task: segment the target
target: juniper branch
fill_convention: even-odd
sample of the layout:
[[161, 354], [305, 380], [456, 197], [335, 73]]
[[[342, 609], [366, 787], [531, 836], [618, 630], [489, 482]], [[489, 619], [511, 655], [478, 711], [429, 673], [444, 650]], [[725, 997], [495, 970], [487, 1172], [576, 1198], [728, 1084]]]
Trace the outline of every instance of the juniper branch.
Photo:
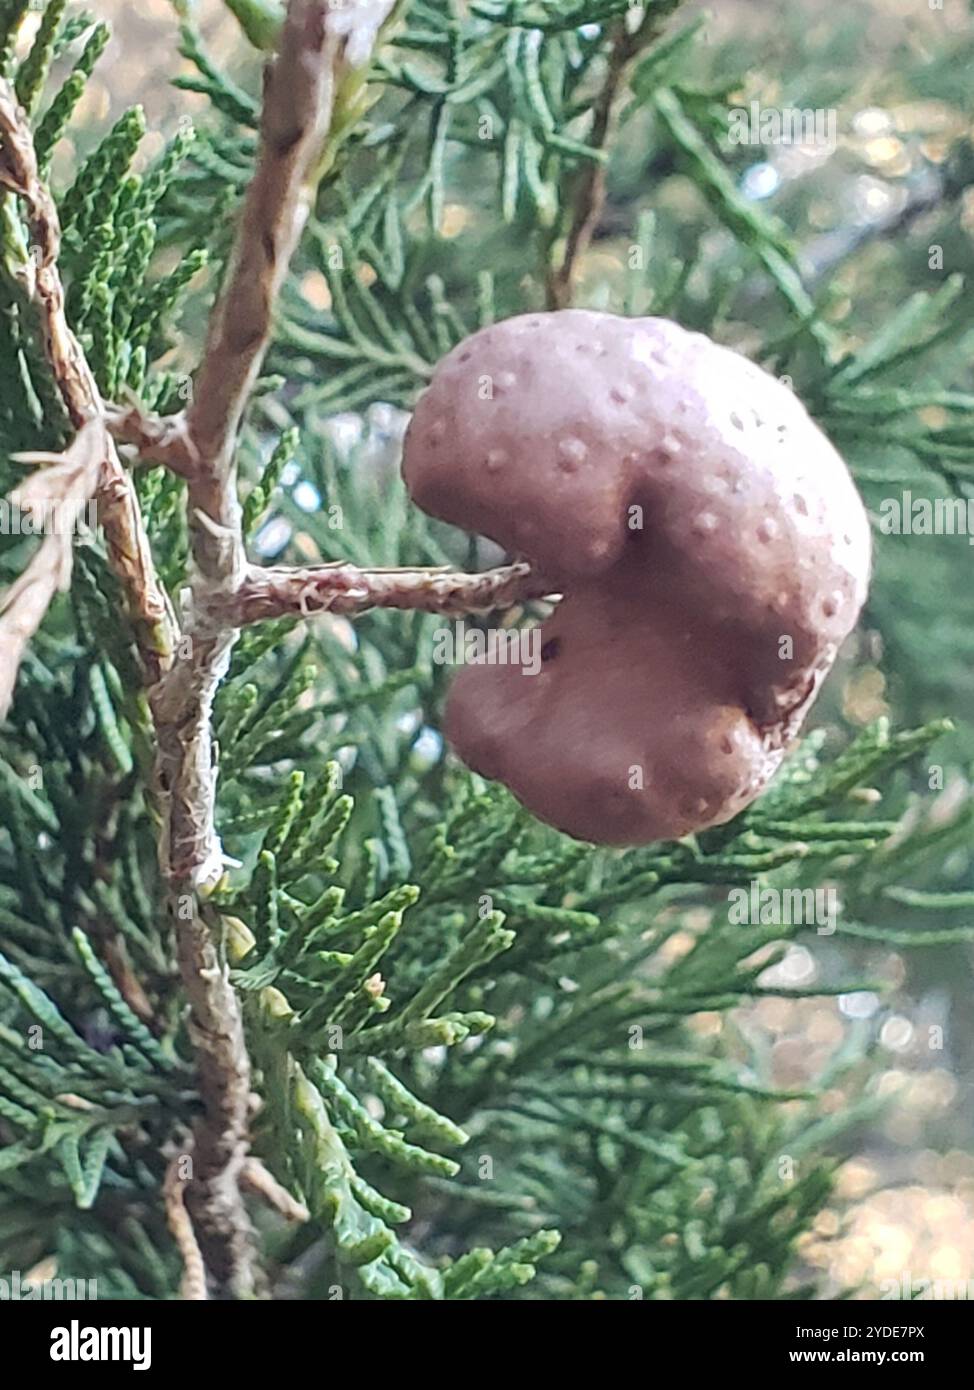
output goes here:
[[260, 1161], [252, 1157], [247, 1159], [241, 1174], [241, 1182], [244, 1187], [261, 1198], [289, 1222], [299, 1224], [306, 1222], [311, 1218], [306, 1206], [297, 1200], [280, 1184]]
[[86, 423], [63, 455], [22, 455], [20, 461], [46, 465], [11, 495], [11, 503], [34, 516], [35, 525], [44, 527], [45, 537], [25, 571], [0, 598], [0, 718], [9, 710], [20, 665], [27, 645], [38, 629], [55, 595], [69, 586], [72, 569], [72, 536], [77, 522], [97, 486], [108, 442], [98, 421]]
[[[102, 455], [94, 489], [111, 565], [127, 598], [147, 684], [154, 687], [171, 663], [178, 633], [174, 615], [157, 578], [136, 495], [104, 424], [104, 407], [95, 379], [84, 353], [66, 321], [64, 290], [59, 270], [60, 226], [54, 202], [40, 175], [29, 125], [8, 82], [0, 77], [0, 185], [21, 200], [26, 210], [32, 244], [12, 271], [21, 292], [39, 315], [47, 359], [73, 428], [79, 433], [87, 428], [85, 454], [97, 438], [97, 451]], [[31, 603], [35, 605], [44, 592], [51, 598], [56, 590], [49, 573], [42, 587], [30, 586]], [[0, 714], [6, 708], [0, 699]]]
[[[586, 161], [578, 177], [564, 249], [559, 264], [550, 266], [546, 280], [546, 299], [549, 310], [570, 307], [578, 264], [584, 256], [601, 221], [607, 197], [607, 168], [601, 160], [591, 159]], [[631, 28], [624, 17], [617, 21], [603, 84], [592, 102], [592, 125], [586, 141], [591, 148], [601, 150], [607, 146], [611, 133], [618, 99], [622, 92], [631, 63], [641, 49], [657, 37], [669, 12], [676, 8], [680, 0], [664, 0], [647, 9], [635, 28]]]
[[[291, 0], [278, 57], [269, 70], [262, 117], [260, 155], [245, 201], [226, 287], [211, 320], [203, 361], [197, 376], [195, 398], [188, 415], [188, 430], [201, 459], [190, 484], [191, 504], [222, 528], [239, 531], [233, 472], [236, 436], [271, 337], [273, 313], [292, 255], [308, 217], [313, 194], [315, 165], [328, 129], [333, 108], [338, 39], [327, 22], [332, 6], [324, 0]], [[204, 525], [194, 537], [194, 556], [203, 573], [223, 583], [236, 559], [230, 538]]]
[[135, 447], [139, 461], [145, 464], [162, 464], [178, 475], [188, 477], [199, 462], [188, 430], [185, 412], [168, 416], [161, 416], [143, 411], [137, 404], [123, 406], [111, 404], [106, 409], [106, 423], [117, 444]]
[[225, 613], [239, 626], [286, 616], [310, 617], [324, 612], [355, 616], [375, 608], [409, 609], [455, 616], [503, 608], [551, 594], [551, 587], [522, 562], [471, 575], [446, 568], [388, 568], [364, 569], [341, 562], [330, 565], [306, 567], [249, 567]]
[[205, 1266], [185, 1204], [186, 1181], [181, 1175], [180, 1166], [185, 1160], [185, 1155], [176, 1154], [171, 1160], [167, 1168], [163, 1188], [167, 1223], [183, 1262], [183, 1274], [180, 1286], [180, 1296], [187, 1301], [204, 1301], [208, 1298]]
[[220, 919], [205, 901], [223, 874], [222, 850], [215, 826], [216, 781], [211, 720], [213, 701], [237, 637], [232, 605], [246, 569], [241, 510], [237, 493], [236, 444], [241, 422], [270, 340], [277, 298], [310, 210], [319, 158], [331, 123], [347, 25], [335, 23], [329, 0], [290, 0], [276, 59], [268, 66], [256, 171], [246, 194], [226, 283], [212, 315], [194, 401], [184, 423], [192, 465], [187, 474], [188, 516], [192, 550], [188, 658], [174, 666], [154, 702], [158, 741], [157, 775], [163, 816], [160, 855], [175, 930], [180, 971], [191, 1005], [191, 1031], [198, 1058], [204, 1113], [195, 1133], [195, 1175], [187, 1196], [212, 1284], [219, 1291], [246, 1297], [258, 1290], [253, 1234], [240, 1192], [247, 1157], [250, 1108], [250, 1070], [239, 1002], [229, 978]]

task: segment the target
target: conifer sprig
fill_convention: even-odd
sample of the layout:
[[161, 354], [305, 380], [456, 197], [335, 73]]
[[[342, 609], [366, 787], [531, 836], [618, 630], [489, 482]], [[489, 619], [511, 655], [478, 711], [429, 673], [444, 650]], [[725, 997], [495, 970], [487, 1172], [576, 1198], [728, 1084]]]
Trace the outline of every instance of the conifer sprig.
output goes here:
[[[821, 1085], [865, 1092], [844, 1111], [815, 1120], [812, 1084], [783, 1090], [744, 1037], [728, 1048], [695, 1025], [752, 1001], [885, 988], [846, 963], [824, 982], [795, 989], [766, 975], [805, 927], [729, 920], [731, 890], [810, 892], [827, 878], [842, 896], [835, 933], [860, 951], [968, 942], [966, 886], [947, 891], [925, 869], [970, 841], [970, 803], [948, 815], [915, 768], [944, 725], [894, 735], [883, 720], [831, 758], [813, 734], [744, 817], [697, 838], [620, 855], [570, 843], [532, 823], [506, 795], [447, 762], [437, 728], [446, 672], [430, 660], [431, 616], [530, 604], [547, 586], [520, 566], [463, 574], [463, 545], [424, 522], [384, 467], [394, 417], [377, 409], [350, 448], [332, 442], [333, 416], [386, 401], [410, 406], [440, 357], [472, 327], [576, 290], [595, 235], [617, 118], [648, 118], [658, 150], [688, 171], [745, 264], [750, 255], [780, 295], [788, 329], [757, 352], [778, 369], [807, 348], [812, 367], [799, 388], [821, 420], [848, 441], [903, 421], [898, 437], [962, 486], [972, 404], [964, 393], [898, 381], [913, 347], [932, 348], [957, 329], [958, 285], [913, 301], [857, 353], [840, 356], [780, 226], [742, 196], [716, 144], [712, 97], [682, 80], [697, 27], [656, 39], [668, 0], [633, 18], [623, 0], [480, 0], [474, 5], [416, 0], [388, 10], [371, 67], [310, 46], [322, 100], [308, 145], [255, 141], [261, 105], [205, 52], [188, 19], [181, 47], [214, 112], [180, 133], [140, 179], [130, 165], [144, 123], [126, 112], [62, 198], [65, 319], [107, 404], [98, 410], [127, 463], [160, 574], [174, 592], [192, 580], [192, 602], [140, 673], [119, 615], [125, 597], [98, 547], [77, 556], [70, 604], [56, 605], [24, 651], [0, 763], [0, 1262], [25, 1268], [54, 1251], [65, 1269], [96, 1272], [103, 1295], [204, 1298], [214, 1291], [263, 1292], [263, 1265], [282, 1293], [422, 1299], [545, 1297], [782, 1297], [798, 1237], [828, 1198], [841, 1130], [877, 1113], [860, 1048], [850, 1044]], [[84, 439], [47, 364], [29, 255], [31, 203], [4, 152], [4, 282], [0, 296], [0, 423], [17, 448], [62, 459]], [[44, 171], [105, 41], [104, 28], [63, 24], [53, 3], [32, 60], [17, 65], [11, 44], [27, 6], [8, 0], [0, 24], [6, 69], [36, 110], [35, 150]], [[286, 40], [273, 3], [231, 4], [258, 49], [278, 52], [264, 125], [283, 142], [302, 91], [287, 68], [329, 6], [292, 0]], [[695, 264], [664, 265], [645, 214], [633, 234], [644, 262], [623, 296], [632, 312], [670, 313], [718, 333], [734, 277], [707, 306], [686, 292]], [[187, 283], [205, 258], [227, 287], [196, 384], [156, 366]], [[484, 230], [479, 277], [460, 265], [450, 223], [469, 203]], [[284, 195], [243, 214], [237, 255], [225, 263], [231, 210], [257, 187]], [[81, 52], [60, 91], [46, 101], [42, 69], [80, 39]], [[299, 565], [251, 563], [283, 527]], [[243, 1199], [263, 1202], [273, 1228], [259, 1250]], [[505, 236], [518, 243], [517, 283], [493, 253]], [[272, 368], [288, 380], [259, 377], [276, 308]], [[19, 553], [0, 546], [3, 578], [20, 576]], [[236, 468], [260, 479], [239, 509]], [[156, 271], [157, 250], [179, 248], [176, 271]], [[796, 1177], [781, 1181], [780, 1157], [797, 1157]], [[932, 431], [925, 405], [949, 413]]]
[[[81, 452], [86, 459], [97, 453], [99, 459], [84, 471], [83, 481], [100, 503], [101, 524], [115, 572], [124, 587], [148, 681], [157, 680], [171, 658], [176, 630], [171, 608], [159, 585], [134, 491], [106, 429], [101, 395], [89, 363], [65, 316], [65, 296], [58, 264], [61, 245], [59, 217], [53, 201], [40, 177], [32, 137], [16, 97], [6, 80], [0, 77], [0, 184], [21, 201], [27, 213], [27, 227], [9, 225], [3, 264], [16, 286], [38, 315], [50, 371], [75, 431], [85, 432]], [[43, 547], [31, 570], [39, 579], [5, 599], [8, 620], [11, 602], [30, 603], [27, 630], [37, 617], [38, 594], [49, 601], [66, 580], [63, 534], [61, 548]], [[13, 668], [2, 684], [6, 692], [13, 688], [19, 654], [15, 647], [3, 657]], [[77, 481], [72, 489], [72, 506], [80, 507], [88, 498], [80, 495]], [[72, 471], [74, 461], [65, 456], [61, 477]], [[9, 700], [0, 699], [0, 715], [5, 714]], [[71, 526], [65, 529], [70, 546]]]

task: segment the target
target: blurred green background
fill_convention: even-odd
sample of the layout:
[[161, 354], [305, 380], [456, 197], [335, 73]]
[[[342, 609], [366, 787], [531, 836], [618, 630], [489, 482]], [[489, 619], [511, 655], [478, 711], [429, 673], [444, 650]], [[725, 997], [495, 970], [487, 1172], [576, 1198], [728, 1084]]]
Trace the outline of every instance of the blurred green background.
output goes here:
[[[923, 0], [864, 0], [844, 8], [819, 0], [774, 7], [759, 0], [724, 0], [712, 13], [691, 4], [682, 15], [707, 14], [698, 82], [704, 106], [710, 92], [716, 136], [729, 105], [828, 109], [836, 114], [835, 147], [735, 146], [723, 139], [722, 152], [745, 196], [780, 215], [800, 249], [807, 283], [849, 349], [860, 345], [912, 293], [974, 269], [974, 154], [970, 93], [974, 70], [974, 23], [969, 6], [955, 0], [933, 9]], [[894, 1097], [884, 1120], [858, 1132], [840, 1187], [841, 1201], [822, 1215], [802, 1246], [807, 1268], [824, 1274], [826, 1291], [858, 1283], [867, 1295], [904, 1276], [974, 1281], [974, 972], [970, 946], [939, 947], [903, 955], [884, 946], [852, 948], [822, 939], [793, 949], [781, 967], [790, 985], [806, 987], [855, 974], [884, 984], [884, 990], [834, 998], [764, 1000], [731, 1016], [698, 1015], [699, 1030], [735, 1029], [770, 1056], [778, 1086], [825, 1074], [834, 1058], [865, 1033], [875, 1039], [883, 1062], [878, 1086]], [[928, 784], [940, 792], [932, 814], [948, 828], [970, 798], [974, 735], [974, 549], [967, 536], [883, 536], [877, 533], [876, 579], [864, 619], [815, 711], [815, 723], [849, 732], [887, 713], [898, 727], [947, 714], [957, 728], [934, 749]], [[582, 268], [578, 303], [616, 308], [627, 294], [628, 256], [639, 213], [653, 210], [656, 255], [672, 263], [675, 284], [689, 263], [694, 268], [679, 290], [680, 317], [692, 324], [695, 303], [707, 323], [715, 294], [727, 295], [726, 339], [745, 352], [787, 325], [762, 276], [737, 273], [738, 251], [645, 113], [621, 130], [606, 217]], [[144, 104], [151, 129], [141, 157], [151, 159], [185, 111], [204, 113], [207, 101], [170, 89], [167, 78], [180, 68], [174, 12], [167, 0], [99, 0], [95, 8], [115, 29], [109, 58], [86, 89], [82, 127], [94, 131], [135, 100]], [[858, 474], [875, 521], [882, 500], [909, 488], [917, 495], [943, 496], [944, 483], [900, 447], [895, 426], [857, 445]], [[478, 188], [444, 210], [450, 249], [438, 271], [456, 287], [473, 281], [480, 247], [476, 235]], [[924, 357], [924, 383], [974, 390], [974, 328]], [[907, 886], [974, 889], [972, 846], [953, 843], [938, 862], [903, 867]], [[227, 68], [257, 66], [219, 0], [203, 0], [195, 7], [210, 48]], [[490, 248], [494, 264], [526, 279], [526, 300], [537, 297], [522, 247], [514, 235]], [[825, 1096], [825, 1109], [842, 1110], [859, 1073], [851, 1072]], [[326, 307], [321, 280], [310, 274], [303, 288], [310, 304]], [[71, 168], [77, 152], [65, 145], [58, 154], [62, 169]], [[891, 901], [885, 921], [895, 927], [901, 909]], [[909, 359], [897, 380], [914, 383]], [[911, 927], [925, 918], [910, 908]]]

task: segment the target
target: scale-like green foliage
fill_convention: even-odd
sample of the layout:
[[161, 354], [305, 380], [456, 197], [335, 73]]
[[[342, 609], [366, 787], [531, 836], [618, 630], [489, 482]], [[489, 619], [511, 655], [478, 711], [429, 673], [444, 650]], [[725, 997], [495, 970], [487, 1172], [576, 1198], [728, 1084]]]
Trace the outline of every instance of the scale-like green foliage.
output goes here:
[[[728, 922], [727, 889], [756, 882], [803, 889], [828, 881], [842, 892], [839, 937], [903, 947], [969, 940], [970, 892], [903, 890], [901, 881], [970, 839], [970, 804], [948, 820], [925, 812], [914, 770], [946, 724], [895, 733], [882, 721], [827, 755], [812, 734], [761, 801], [730, 825], [693, 839], [623, 854], [584, 847], [536, 825], [510, 798], [449, 763], [436, 730], [446, 673], [431, 661], [433, 617], [379, 611], [357, 622], [271, 623], [243, 635], [217, 702], [221, 836], [238, 863], [209, 906], [226, 935], [263, 1107], [255, 1122], [255, 1152], [312, 1214], [309, 1229], [266, 1232], [270, 1271], [305, 1297], [775, 1298], [786, 1289], [796, 1241], [829, 1196], [839, 1134], [872, 1108], [818, 1120], [814, 1092], [780, 1093], [734, 1020], [736, 1005], [792, 990], [763, 981], [802, 927]], [[413, 510], [389, 467], [395, 420], [373, 410], [351, 446], [336, 441], [335, 415], [412, 402], [440, 356], [473, 327], [541, 302], [583, 173], [610, 156], [592, 137], [590, 109], [629, 7], [625, 0], [482, 0], [475, 4], [413, 2], [374, 64], [374, 105], [330, 143], [317, 204], [284, 303], [269, 378], [245, 427], [245, 529], [256, 550], [394, 566], [464, 561], [464, 545]], [[61, 1270], [121, 1296], [173, 1297], [180, 1269], [157, 1199], [170, 1148], [192, 1121], [197, 1099], [157, 870], [149, 785], [153, 738], [115, 588], [98, 542], [80, 551], [71, 596], [56, 606], [28, 655], [0, 755], [0, 1267], [24, 1267], [55, 1254]], [[649, 120], [659, 149], [685, 169], [732, 240], [734, 261], [704, 306], [687, 291], [694, 265], [657, 256], [653, 215], [643, 208], [632, 228], [639, 263], [614, 308], [674, 315], [719, 335], [740, 276], [758, 266], [780, 298], [783, 327], [756, 355], [786, 371], [868, 481], [859, 443], [887, 435], [958, 487], [971, 475], [973, 400], [901, 374], [958, 331], [959, 283], [910, 300], [857, 353], [845, 355], [802, 280], [785, 230], [741, 196], [713, 138], [712, 94], [689, 85], [699, 25], [663, 29], [676, 4], [657, 0], [635, 51], [622, 120]], [[212, 102], [198, 133], [183, 125], [153, 165], [133, 172], [145, 120], [126, 111], [59, 192], [69, 313], [108, 398], [132, 391], [160, 410], [184, 404], [186, 379], [159, 369], [196, 271], [227, 256], [230, 217], [252, 169], [259, 98], [224, 73], [187, 23], [178, 85]], [[11, 454], [61, 444], [67, 432], [16, 275], [24, 228], [4, 198], [0, 290], [0, 471], [5, 492], [19, 473]], [[0, 3], [1, 56], [33, 118], [45, 167], [107, 40], [104, 26], [72, 21], [50, 0], [32, 50], [14, 62], [12, 38], [27, 4]], [[186, 576], [181, 482], [148, 470], [137, 483], [163, 581], [175, 595]], [[269, 47], [280, 17], [274, 4], [227, 0], [255, 47]], [[454, 206], [468, 209], [475, 245], [461, 258], [447, 226]], [[19, 573], [29, 541], [1, 536], [0, 578]], [[705, 1039], [688, 1024], [703, 1012], [723, 1015], [724, 1032]], [[866, 1064], [851, 1046], [819, 1086]], [[327, 311], [308, 302], [307, 277], [327, 286]], [[820, 988], [840, 993], [869, 983], [850, 978]], [[934, 404], [947, 423], [923, 423]]]

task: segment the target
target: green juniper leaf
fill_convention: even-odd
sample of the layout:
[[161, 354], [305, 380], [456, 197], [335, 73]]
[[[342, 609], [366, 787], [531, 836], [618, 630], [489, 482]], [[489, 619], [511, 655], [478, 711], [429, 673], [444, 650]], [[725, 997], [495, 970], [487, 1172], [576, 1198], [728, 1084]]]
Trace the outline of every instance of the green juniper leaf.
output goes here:
[[45, 83], [66, 9], [69, 0], [48, 0], [38, 31], [29, 52], [19, 67], [15, 84], [16, 94], [21, 106], [30, 114]]
[[[214, 765], [225, 870], [202, 910], [240, 1002], [251, 1071], [253, 1152], [311, 1215], [299, 1228], [258, 1219], [261, 1260], [282, 1297], [388, 1299], [800, 1299], [822, 1296], [805, 1236], [831, 1206], [838, 1159], [882, 1123], [873, 1038], [919, 996], [949, 999], [956, 1032], [971, 899], [970, 730], [928, 717], [966, 694], [972, 655], [955, 560], [964, 535], [888, 536], [880, 526], [870, 609], [816, 708], [822, 726], [794, 749], [764, 796], [736, 820], [684, 840], [619, 852], [574, 843], [532, 820], [507, 793], [464, 771], [440, 733], [449, 674], [430, 658], [437, 615], [387, 610], [253, 624], [240, 633], [216, 697]], [[620, 0], [418, 0], [396, 6], [370, 68], [342, 70], [337, 122], [239, 433], [240, 498], [251, 563], [483, 568], [495, 559], [483, 542], [432, 522], [409, 501], [399, 470], [405, 420], [441, 358], [475, 328], [543, 307], [593, 179], [597, 216], [569, 277], [577, 306], [671, 316], [790, 376], [796, 393], [847, 456], [874, 514], [899, 489], [966, 502], [974, 472], [962, 248], [950, 231], [971, 183], [966, 134], [945, 157], [915, 121], [934, 90], [945, 131], [961, 108], [966, 56], [953, 35], [926, 36], [921, 81], [906, 47], [897, 54], [895, 136], [904, 175], [863, 160], [863, 171], [905, 200], [902, 223], [862, 216], [836, 261], [863, 144], [847, 91], [884, 106], [846, 54], [802, 52], [802, 73], [752, 67], [762, 29], [676, 20], [673, 0], [634, 8]], [[204, 1114], [176, 945], [180, 911], [199, 911], [194, 895], [167, 893], [158, 852], [170, 822], [154, 770], [155, 733], [125, 607], [99, 534], [74, 547], [72, 585], [31, 641], [0, 747], [0, 1267], [31, 1269], [41, 1257], [95, 1279], [103, 1297], [175, 1298], [183, 1272], [160, 1200], [167, 1165]], [[64, 226], [60, 260], [69, 321], [107, 399], [165, 415], [192, 410], [206, 325], [258, 155], [263, 55], [275, 45], [284, 8], [268, 0], [227, 0], [251, 48], [207, 51], [190, 20], [157, 75], [176, 80], [172, 122], [143, 145], [144, 117], [130, 110], [106, 133], [84, 95], [109, 31], [63, 1], [0, 0], [0, 61], [30, 114], [42, 177], [51, 175]], [[0, 462], [4, 497], [25, 474], [12, 455], [62, 449], [72, 435], [28, 290], [32, 240], [14, 195], [0, 197]], [[725, 137], [732, 104], [777, 89], [834, 101], [846, 127], [840, 158], [804, 161], [800, 180], [782, 151], [738, 149]], [[161, 579], [185, 624], [191, 567], [185, 480], [122, 447]], [[824, 887], [835, 891], [834, 936], [807, 920], [734, 921], [734, 889], [799, 903]], [[798, 1034], [814, 1011], [823, 1044], [779, 1070], [792, 1044], [762, 1020], [769, 1006]], [[947, 270], [934, 269], [914, 234], [913, 177], [942, 187], [920, 210], [931, 251], [943, 243]], [[0, 589], [17, 580], [30, 544], [0, 527]], [[873, 993], [874, 1019], [851, 1021], [838, 999]], [[597, 112], [607, 78], [618, 85], [604, 132]], [[806, 950], [816, 972], [796, 982], [787, 971]], [[776, 35], [783, 55], [795, 35], [787, 16]]]

